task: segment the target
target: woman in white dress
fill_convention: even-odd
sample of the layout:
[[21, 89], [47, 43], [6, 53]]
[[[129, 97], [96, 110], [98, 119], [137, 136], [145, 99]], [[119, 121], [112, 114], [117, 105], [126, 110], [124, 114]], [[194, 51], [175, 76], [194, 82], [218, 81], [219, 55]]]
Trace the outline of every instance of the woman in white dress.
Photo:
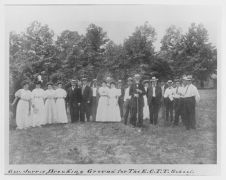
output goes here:
[[149, 85], [149, 81], [147, 80], [145, 81], [144, 82], [145, 95], [143, 95], [144, 100], [143, 115], [143, 119], [149, 119], [150, 117], [149, 110], [149, 106], [147, 100], [147, 92]]
[[102, 87], [100, 87], [98, 91], [100, 96], [98, 103], [96, 119], [97, 122], [106, 122], [108, 117], [108, 113], [109, 99], [108, 97], [109, 93], [109, 87], [108, 89], [107, 85], [105, 81], [102, 82]]
[[112, 122], [119, 122], [121, 121], [120, 110], [118, 102], [118, 99], [121, 94], [121, 90], [120, 89], [116, 89], [116, 84], [113, 82], [111, 82], [110, 85], [109, 96], [108, 94], [109, 98], [109, 102], [108, 111], [107, 115], [108, 115], [107, 121]]
[[40, 126], [45, 124], [44, 113], [45, 113], [44, 108], [44, 98], [45, 92], [41, 87], [41, 81], [37, 81], [36, 83], [36, 87], [32, 92], [32, 125], [33, 127]]
[[55, 95], [56, 97], [55, 90], [53, 88], [53, 84], [50, 82], [48, 83], [47, 84], [48, 89], [45, 92], [45, 120], [46, 124], [51, 124], [57, 122], [56, 117], [56, 108]]
[[31, 110], [31, 103], [32, 95], [30, 90], [29, 89], [29, 83], [27, 82], [23, 82], [23, 89], [19, 89], [15, 94], [15, 98], [12, 104], [13, 105], [15, 105], [18, 99], [19, 99], [16, 110], [16, 119], [17, 129], [25, 129], [29, 127], [31, 127], [32, 123]]
[[62, 82], [58, 82], [58, 88], [55, 90], [56, 104], [57, 118], [57, 122], [60, 123], [68, 123], [68, 120], [66, 110], [65, 99], [67, 95], [66, 91], [62, 88]]

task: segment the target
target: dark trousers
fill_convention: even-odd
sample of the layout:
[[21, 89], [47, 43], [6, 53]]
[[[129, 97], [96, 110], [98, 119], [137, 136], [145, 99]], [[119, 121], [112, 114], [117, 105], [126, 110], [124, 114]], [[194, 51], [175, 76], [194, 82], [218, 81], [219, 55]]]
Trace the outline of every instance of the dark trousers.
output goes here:
[[90, 110], [91, 109], [90, 106], [92, 104], [89, 103], [83, 102], [81, 103], [80, 116], [80, 121], [83, 122], [85, 121], [85, 115], [88, 122], [89, 120], [90, 122], [90, 113], [91, 115]]
[[173, 100], [172, 102], [169, 98], [165, 98], [164, 102], [165, 100], [166, 114], [166, 121], [168, 121], [169, 120], [169, 116], [170, 116], [170, 121], [173, 122]]
[[175, 98], [174, 101], [174, 106], [175, 114], [174, 125], [178, 125], [179, 121], [179, 120], [180, 115], [182, 119], [182, 109], [181, 102], [181, 98]]
[[195, 103], [196, 105], [195, 97], [186, 97], [188, 98], [184, 98], [184, 112], [185, 126], [187, 130], [191, 129], [195, 129], [196, 124], [195, 113]]
[[128, 99], [124, 102], [123, 107], [123, 115], [124, 123], [127, 124], [128, 123], [128, 119], [130, 111], [130, 100]]
[[180, 114], [181, 112], [181, 117], [183, 125], [185, 125], [185, 102], [184, 98], [180, 98], [180, 105], [181, 109], [179, 110], [181, 111]]
[[118, 101], [120, 112], [121, 119], [123, 116], [123, 103], [124, 105], [123, 99], [119, 99]]
[[73, 123], [78, 122], [79, 118], [79, 109], [77, 108], [79, 108], [77, 104], [78, 103], [70, 103], [69, 106], [71, 119], [71, 123]]
[[160, 102], [158, 102], [156, 98], [153, 97], [151, 100], [151, 101], [149, 105], [150, 119], [150, 123], [156, 125], [158, 122], [158, 115], [160, 107]]
[[92, 118], [94, 122], [96, 119], [97, 108], [98, 104], [97, 97], [93, 96], [92, 99], [91, 108]]
[[[131, 113], [131, 124], [135, 126], [142, 127], [143, 125], [143, 104], [142, 104], [136, 101], [139, 99], [135, 98], [134, 98], [130, 101], [132, 101], [131, 104], [132, 102]], [[138, 119], [137, 117], [138, 115]]]

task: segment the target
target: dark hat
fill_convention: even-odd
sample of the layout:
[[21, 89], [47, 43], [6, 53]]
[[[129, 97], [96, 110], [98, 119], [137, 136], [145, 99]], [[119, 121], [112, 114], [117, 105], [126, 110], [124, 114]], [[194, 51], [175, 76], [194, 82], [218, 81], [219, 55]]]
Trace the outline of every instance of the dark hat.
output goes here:
[[112, 84], [116, 85], [116, 84], [113, 80], [112, 82], [111, 80], [110, 85]]
[[63, 84], [62, 81], [58, 81], [57, 84], [57, 85], [62, 84]]
[[51, 82], [47, 82], [47, 87], [49, 85], [53, 85], [53, 83]]

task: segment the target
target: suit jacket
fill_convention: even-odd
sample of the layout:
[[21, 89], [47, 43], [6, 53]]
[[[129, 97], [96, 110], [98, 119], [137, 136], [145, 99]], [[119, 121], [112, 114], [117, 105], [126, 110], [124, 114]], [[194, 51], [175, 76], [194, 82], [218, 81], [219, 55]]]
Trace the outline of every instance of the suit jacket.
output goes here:
[[[82, 93], [82, 102], [87, 103], [88, 101], [91, 102], [92, 98], [92, 90], [90, 86], [89, 88], [88, 84], [84, 89]], [[81, 90], [82, 92], [82, 87]]]
[[121, 94], [118, 99], [119, 104], [120, 103], [123, 103], [124, 101], [125, 90], [122, 86], [120, 89], [121, 89]]
[[82, 98], [81, 91], [78, 87], [75, 87], [73, 91], [72, 88], [73, 87], [70, 87], [67, 92], [66, 102], [70, 103], [69, 104], [69, 105], [78, 104], [76, 103], [81, 103]]
[[[156, 101], [157, 103], [161, 103], [162, 92], [161, 87], [157, 86], [155, 88], [155, 95]], [[147, 97], [149, 106], [150, 105], [152, 101], [153, 95], [153, 88], [154, 87], [150, 86], [147, 91]]]
[[[144, 102], [143, 95], [145, 95], [145, 90], [142, 84], [140, 83], [139, 83], [137, 88], [137, 84], [133, 84], [130, 88], [129, 94], [131, 97], [132, 103], [132, 107], [134, 103], [137, 104], [133, 101], [136, 101], [137, 99], [135, 96], [135, 94], [139, 94], [138, 101], [139, 105], [140, 106], [144, 106]], [[142, 91], [142, 93], [137, 93], [136, 89], [137, 90], [138, 89]]]

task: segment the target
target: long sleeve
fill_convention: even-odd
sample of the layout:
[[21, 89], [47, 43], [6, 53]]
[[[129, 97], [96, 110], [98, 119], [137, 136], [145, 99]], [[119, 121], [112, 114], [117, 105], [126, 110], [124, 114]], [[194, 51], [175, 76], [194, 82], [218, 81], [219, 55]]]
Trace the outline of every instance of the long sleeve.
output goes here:
[[164, 98], [167, 98], [168, 96], [168, 87], [165, 91], [164, 96]]
[[80, 87], [79, 89], [78, 87], [77, 92], [78, 103], [81, 103], [82, 99], [82, 91]]
[[90, 101], [91, 103], [92, 97], [92, 90], [89, 86], [89, 88], [88, 101]]
[[69, 100], [69, 88], [66, 92], [66, 96], [65, 100], [68, 104]]
[[134, 86], [130, 86], [132, 87], [129, 89], [129, 96], [132, 96], [133, 98], [134, 94]]

